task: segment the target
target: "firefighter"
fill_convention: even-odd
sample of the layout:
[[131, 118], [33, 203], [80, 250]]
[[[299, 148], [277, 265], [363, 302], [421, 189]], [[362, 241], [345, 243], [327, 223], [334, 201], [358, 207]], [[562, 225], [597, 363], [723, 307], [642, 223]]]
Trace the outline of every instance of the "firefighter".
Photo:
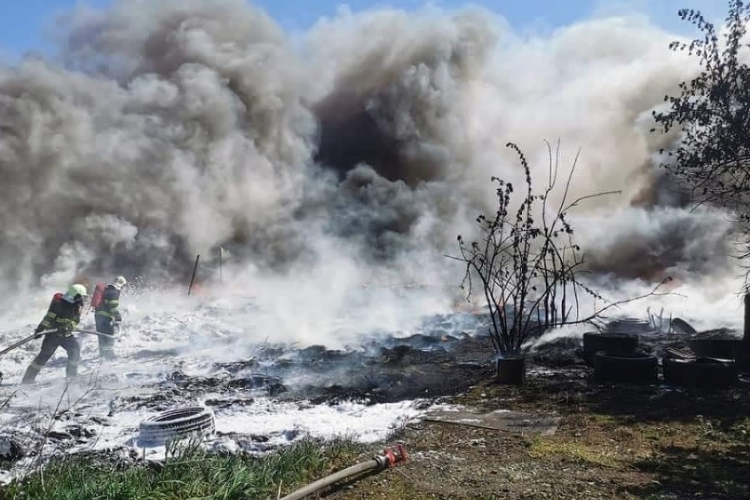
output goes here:
[[45, 334], [40, 351], [27, 369], [22, 380], [22, 384], [32, 384], [39, 372], [54, 354], [58, 347], [63, 347], [67, 353], [66, 377], [70, 379], [77, 376], [80, 357], [80, 346], [77, 340], [73, 335], [73, 331], [79, 324], [84, 306], [84, 301], [88, 294], [85, 286], [81, 284], [72, 284], [66, 294], [56, 293], [45, 316], [34, 332], [38, 333], [47, 330], [56, 330], [56, 331]]
[[[122, 319], [119, 307], [119, 299], [122, 288], [127, 284], [127, 280], [123, 276], [119, 276], [112, 282], [107, 284], [94, 306], [95, 306], [95, 319], [97, 332], [114, 336], [119, 332]], [[114, 338], [110, 338], [99, 336], [99, 358], [110, 359], [116, 358], [113, 351]]]

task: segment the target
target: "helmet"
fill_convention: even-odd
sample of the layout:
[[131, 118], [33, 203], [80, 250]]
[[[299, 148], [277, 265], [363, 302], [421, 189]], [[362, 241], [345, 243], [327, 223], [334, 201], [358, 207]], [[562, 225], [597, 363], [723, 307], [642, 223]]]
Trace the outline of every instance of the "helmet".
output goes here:
[[120, 290], [127, 284], [127, 280], [122, 276], [118, 276], [111, 284], [112, 284], [112, 286], [118, 290]]
[[74, 284], [69, 287], [68, 291], [68, 295], [74, 298], [76, 295], [80, 295], [82, 297], [88, 297], [87, 289], [84, 285], [80, 284]]
[[77, 300], [81, 300], [85, 297], [89, 297], [85, 286], [81, 284], [72, 284], [65, 295], [66, 301], [73, 302]]

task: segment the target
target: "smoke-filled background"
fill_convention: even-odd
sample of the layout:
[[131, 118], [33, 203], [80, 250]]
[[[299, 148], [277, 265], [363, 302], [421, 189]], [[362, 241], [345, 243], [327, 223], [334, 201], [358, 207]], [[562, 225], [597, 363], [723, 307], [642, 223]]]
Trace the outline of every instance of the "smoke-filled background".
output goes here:
[[523, 173], [507, 142], [516, 142], [528, 156], [537, 185], [546, 181], [549, 162], [545, 139], [561, 143], [561, 167], [565, 173], [580, 150], [570, 198], [616, 189], [622, 193], [589, 201], [576, 212], [576, 232], [593, 272], [616, 280], [656, 282], [670, 274], [684, 283], [705, 283], [706, 276], [733, 276], [729, 217], [709, 207], [694, 211], [682, 190], [657, 167], [657, 151], [678, 137], [651, 133], [651, 111], [697, 70], [693, 61], [667, 47], [676, 38], [640, 17], [613, 17], [582, 22], [541, 37], [520, 37], [500, 16], [474, 7], [452, 12], [427, 7], [416, 12], [381, 9], [322, 20], [303, 34], [288, 35], [265, 12], [242, 0], [122, 0], [103, 12], [81, 7], [58, 20], [59, 58], [29, 57], [0, 73], [0, 281], [21, 290], [44, 290], [44, 297], [79, 276], [106, 277], [120, 274], [150, 282], [188, 283], [196, 254], [201, 254], [201, 281], [215, 276], [219, 249], [224, 248], [223, 277], [249, 289], [282, 296], [294, 289], [297, 301], [322, 300], [334, 303], [364, 284], [425, 283], [447, 292], [435, 300], [450, 303], [460, 292], [461, 266], [443, 256], [457, 252], [456, 235], [472, 235], [476, 215], [494, 210], [493, 175], [520, 184]]

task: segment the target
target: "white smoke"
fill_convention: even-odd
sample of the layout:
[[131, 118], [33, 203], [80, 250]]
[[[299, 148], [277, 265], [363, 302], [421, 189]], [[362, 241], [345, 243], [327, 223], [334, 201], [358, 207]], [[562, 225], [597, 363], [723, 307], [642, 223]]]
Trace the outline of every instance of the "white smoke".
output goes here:
[[[623, 194], [585, 203], [577, 213], [577, 230], [598, 272], [650, 279], [668, 271], [706, 272], [726, 265], [728, 223], [713, 211], [694, 212], [668, 195], [673, 184], [657, 170], [653, 158], [658, 149], [675, 138], [650, 133], [650, 112], [697, 69], [692, 61], [667, 49], [675, 37], [638, 16], [596, 18], [534, 38], [514, 33], [501, 16], [474, 7], [448, 12], [432, 7], [411, 13], [386, 8], [355, 15], [344, 10], [293, 40], [262, 11], [242, 0], [120, 0], [106, 10], [78, 8], [60, 20], [61, 55], [53, 61], [33, 56], [0, 71], [0, 280], [30, 288], [63, 286], [79, 275], [98, 277], [114, 274], [186, 282], [196, 254], [214, 268], [219, 245], [232, 252], [231, 278], [246, 279], [256, 271], [283, 279], [275, 285], [264, 282], [275, 297], [293, 291], [294, 303], [309, 302], [305, 320], [318, 325], [353, 290], [384, 275], [394, 280], [427, 282], [441, 290], [459, 284], [461, 268], [442, 255], [455, 252], [456, 234], [471, 232], [476, 214], [493, 210], [494, 190], [488, 182], [492, 174], [519, 183], [523, 173], [506, 142], [517, 142], [526, 153], [536, 179], [547, 178], [547, 150], [543, 140], [562, 140], [562, 166], [569, 166], [578, 148], [581, 152], [570, 197], [617, 189]], [[640, 270], [628, 265], [641, 253], [655, 254], [654, 262]]]

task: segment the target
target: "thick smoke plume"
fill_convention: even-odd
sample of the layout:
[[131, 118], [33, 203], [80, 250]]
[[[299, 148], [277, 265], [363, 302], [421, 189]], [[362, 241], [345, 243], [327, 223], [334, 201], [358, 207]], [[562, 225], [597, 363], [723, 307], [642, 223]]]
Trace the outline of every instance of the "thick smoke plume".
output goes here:
[[579, 229], [594, 271], [651, 280], [666, 272], [704, 272], [724, 265], [729, 225], [720, 213], [690, 211], [677, 186], [655, 168], [655, 152], [676, 138], [650, 134], [650, 112], [696, 68], [666, 48], [673, 37], [638, 17], [586, 21], [539, 38], [517, 36], [497, 15], [475, 8], [450, 13], [428, 8], [415, 13], [384, 9], [323, 20], [301, 36], [291, 38], [263, 12], [242, 0], [122, 0], [106, 11], [79, 8], [60, 21], [61, 54], [54, 60], [31, 56], [0, 73], [0, 279], [30, 287], [63, 283], [77, 275], [122, 273], [152, 280], [185, 279], [197, 252], [206, 261], [214, 260], [221, 245], [236, 263], [272, 273], [288, 273], [341, 260], [351, 273], [387, 267], [404, 279], [441, 282], [450, 263], [440, 255], [455, 252], [455, 235], [470, 232], [477, 213], [493, 210], [492, 174], [518, 183], [522, 172], [505, 143], [513, 140], [526, 151], [540, 184], [547, 176], [547, 150], [543, 140], [562, 140], [562, 167], [568, 169], [578, 148], [582, 150], [570, 196], [620, 189], [623, 193], [589, 202], [578, 210]]

